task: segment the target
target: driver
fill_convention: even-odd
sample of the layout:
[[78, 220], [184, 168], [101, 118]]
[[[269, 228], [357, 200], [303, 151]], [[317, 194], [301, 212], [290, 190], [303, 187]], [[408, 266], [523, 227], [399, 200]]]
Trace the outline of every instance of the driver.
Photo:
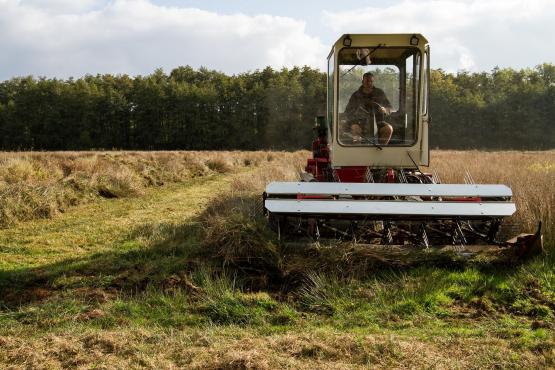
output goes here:
[[346, 107], [345, 112], [349, 120], [351, 133], [353, 137], [353, 142], [360, 142], [362, 135], [362, 129], [364, 120], [368, 119], [374, 113], [378, 131], [379, 144], [384, 145], [388, 144], [391, 138], [393, 131], [392, 125], [385, 121], [385, 116], [390, 114], [392, 110], [392, 106], [382, 89], [374, 87], [374, 75], [370, 72], [366, 72], [363, 76], [361, 87], [352, 94]]

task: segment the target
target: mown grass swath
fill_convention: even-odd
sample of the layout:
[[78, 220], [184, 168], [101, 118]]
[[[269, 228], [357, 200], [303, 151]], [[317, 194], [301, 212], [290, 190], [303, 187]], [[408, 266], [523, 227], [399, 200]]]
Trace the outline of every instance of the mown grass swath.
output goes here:
[[65, 210], [72, 205], [91, 201], [99, 197], [110, 198], [131, 197], [141, 195], [147, 187], [160, 186], [166, 183], [181, 182], [200, 177], [218, 173], [228, 173], [244, 167], [255, 166], [266, 159], [266, 154], [242, 152], [70, 152], [30, 153], [0, 153], [0, 228], [12, 225], [18, 221], [49, 217]]

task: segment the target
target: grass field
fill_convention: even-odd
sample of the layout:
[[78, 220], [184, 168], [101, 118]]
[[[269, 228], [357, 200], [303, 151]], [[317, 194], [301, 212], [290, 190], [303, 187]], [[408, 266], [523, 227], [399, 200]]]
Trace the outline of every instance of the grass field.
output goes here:
[[555, 262], [554, 253], [555, 152], [432, 152], [432, 169], [438, 172], [444, 182], [460, 182], [467, 169], [478, 183], [510, 183], [517, 199], [518, 212], [510, 221], [524, 231], [534, 231], [538, 220], [543, 220], [547, 254], [518, 265], [480, 264], [379, 268], [358, 257], [353, 246], [312, 245], [294, 250], [280, 245], [260, 214], [260, 192], [269, 180], [295, 180], [309, 152], [208, 152], [4, 153], [0, 157], [0, 368], [206, 368], [221, 369], [332, 368], [555, 368]]

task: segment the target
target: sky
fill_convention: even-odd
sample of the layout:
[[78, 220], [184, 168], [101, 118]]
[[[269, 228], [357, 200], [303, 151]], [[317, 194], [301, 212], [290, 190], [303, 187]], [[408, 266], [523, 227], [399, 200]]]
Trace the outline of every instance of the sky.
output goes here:
[[432, 67], [450, 71], [490, 71], [495, 67], [529, 68], [546, 62], [555, 63], [555, 7], [554, 0], [399, 0], [368, 1], [346, 0], [337, 1], [261, 0], [0, 0], [0, 80], [29, 75], [64, 78], [100, 73], [146, 75], [161, 67], [166, 73], [179, 66], [189, 65], [195, 68], [203, 66], [230, 74], [238, 74], [270, 66], [279, 69], [305, 65], [325, 70], [325, 60], [332, 44], [344, 33], [421, 33], [429, 40], [432, 52]]

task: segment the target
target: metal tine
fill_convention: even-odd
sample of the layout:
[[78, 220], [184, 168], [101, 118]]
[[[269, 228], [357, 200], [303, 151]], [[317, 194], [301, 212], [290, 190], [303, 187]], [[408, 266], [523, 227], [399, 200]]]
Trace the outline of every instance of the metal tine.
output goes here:
[[471, 184], [475, 184], [475, 182], [473, 178], [473, 177], [469, 171], [469, 175], [471, 183]]
[[[439, 176], [435, 170], [432, 173], [432, 182], [435, 184], [439, 184], [440, 182]], [[438, 197], [439, 200], [441, 200], [441, 197]]]
[[371, 167], [369, 167], [367, 168], [366, 177], [366, 182], [369, 183], [374, 183], [374, 179], [372, 174]]
[[401, 168], [400, 171], [400, 178], [402, 183], [408, 183], [408, 181], [405, 173], [403, 168]]
[[424, 223], [423, 222], [420, 226], [419, 235], [421, 239], [422, 244], [424, 245], [426, 249], [428, 249], [430, 245], [428, 235], [427, 237], [426, 227]]
[[440, 174], [436, 172], [436, 182], [437, 184], [441, 184], [441, 179], [439, 175]]
[[472, 184], [472, 181], [471, 176], [468, 170], [469, 169], [465, 169], [465, 173], [464, 178], [465, 184]]
[[434, 182], [434, 184], [439, 184], [440, 182], [439, 176], [435, 170], [432, 173], [432, 178]]
[[[408, 183], [408, 181], [406, 175], [404, 171], [404, 168], [402, 168], [399, 170], [400, 176], [399, 174], [400, 182], [403, 183]], [[396, 196], [395, 195], [394, 199], [400, 199], [400, 197]]]
[[391, 244], [393, 241], [393, 237], [391, 231], [391, 224], [389, 221], [385, 221], [383, 224], [382, 237], [382, 244]]
[[471, 174], [468, 170], [469, 169], [465, 169], [465, 171], [464, 180], [466, 184], [474, 184], [474, 180]]
[[332, 175], [335, 183], [336, 182], [339, 183], [340, 181], [339, 176], [338, 176], [336, 171], [334, 168], [332, 171]]

